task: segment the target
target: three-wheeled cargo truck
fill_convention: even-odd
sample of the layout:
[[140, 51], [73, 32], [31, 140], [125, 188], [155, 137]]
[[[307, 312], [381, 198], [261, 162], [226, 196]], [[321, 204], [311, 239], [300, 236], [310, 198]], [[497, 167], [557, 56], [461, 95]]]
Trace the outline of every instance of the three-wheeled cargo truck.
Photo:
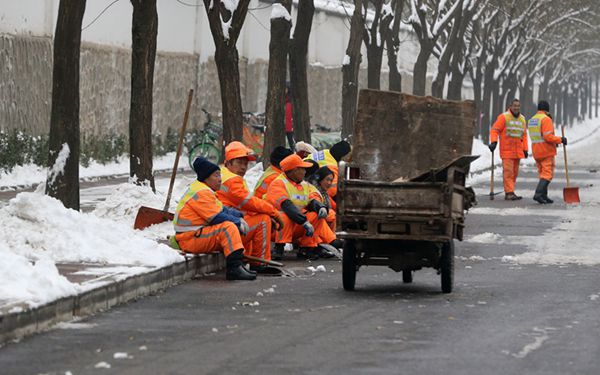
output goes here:
[[410, 283], [413, 279], [413, 272], [424, 267], [433, 267], [439, 271], [443, 293], [451, 293], [453, 286], [454, 262], [454, 239], [463, 240], [464, 212], [475, 203], [475, 194], [465, 184], [470, 164], [478, 156], [470, 156], [475, 115], [473, 101], [459, 102], [373, 90], [361, 90], [357, 115], [355, 123], [352, 162], [341, 163], [337, 198], [337, 235], [345, 241], [343, 252], [343, 286], [347, 291], [355, 288], [356, 274], [361, 266], [374, 265], [387, 266], [397, 272], [401, 271], [403, 282]]

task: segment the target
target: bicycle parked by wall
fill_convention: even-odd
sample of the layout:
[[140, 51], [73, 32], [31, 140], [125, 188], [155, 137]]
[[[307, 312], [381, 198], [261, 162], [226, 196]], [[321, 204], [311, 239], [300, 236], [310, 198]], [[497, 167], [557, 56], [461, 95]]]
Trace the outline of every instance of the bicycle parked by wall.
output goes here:
[[223, 130], [221, 124], [214, 121], [212, 115], [202, 107], [202, 110], [206, 116], [206, 121], [204, 124], [203, 128], [200, 132], [200, 142], [189, 148], [188, 159], [189, 166], [193, 169], [193, 162], [197, 157], [201, 156], [218, 165], [221, 153], [219, 146], [221, 142]]

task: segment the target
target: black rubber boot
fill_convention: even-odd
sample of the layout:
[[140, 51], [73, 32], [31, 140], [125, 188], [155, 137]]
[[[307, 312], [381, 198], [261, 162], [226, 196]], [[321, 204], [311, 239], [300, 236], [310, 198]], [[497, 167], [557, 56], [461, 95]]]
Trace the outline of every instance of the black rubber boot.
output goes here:
[[282, 270], [276, 267], [265, 265], [250, 265], [250, 270], [262, 275], [279, 276], [283, 275], [282, 274]]
[[339, 239], [332, 240], [329, 244], [337, 249], [339, 249], [343, 248], [343, 241]]
[[283, 257], [285, 244], [281, 243], [275, 244], [275, 247], [272, 249], [271, 254], [271, 259], [274, 260], [282, 260]]
[[243, 250], [240, 249], [231, 253], [226, 259], [226, 280], [256, 280], [256, 274], [248, 271], [243, 265]]
[[297, 257], [301, 259], [316, 260], [319, 258], [319, 254], [320, 252], [318, 248], [316, 247], [302, 247], [298, 250]]
[[541, 204], [547, 204], [546, 199], [544, 199], [544, 186], [548, 187], [545, 183], [549, 181], [542, 179], [540, 179], [536, 188], [533, 198], [535, 201]]
[[545, 201], [545, 203], [550, 204], [554, 203], [554, 201], [549, 198], [548, 195], [548, 189], [550, 182], [549, 180], [541, 179], [543, 180], [540, 180], [544, 182], [543, 189], [543, 195], [542, 197]]

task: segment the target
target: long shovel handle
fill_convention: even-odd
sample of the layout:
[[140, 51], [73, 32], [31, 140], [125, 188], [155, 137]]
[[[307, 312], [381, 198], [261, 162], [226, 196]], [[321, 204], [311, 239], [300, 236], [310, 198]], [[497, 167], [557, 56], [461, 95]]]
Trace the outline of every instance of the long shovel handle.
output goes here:
[[[563, 144], [563, 150], [565, 167], [565, 171], [567, 184], [567, 188], [570, 187], [570, 182], [568, 168], [568, 163], [567, 154], [566, 145]], [[561, 127], [562, 138], [563, 137], [564, 138], [565, 137], [564, 126], [563, 124]]]
[[494, 198], [494, 170], [495, 166], [494, 159], [494, 152], [492, 152], [491, 161], [491, 170], [490, 189], [490, 199], [493, 200]]
[[163, 211], [168, 211], [169, 206], [173, 188], [180, 155], [181, 155], [182, 147], [188, 120], [189, 114], [190, 109], [193, 96], [193, 89], [190, 89], [188, 96], [188, 98], [182, 126], [179, 139], [178, 146], [177, 150], [170, 182], [166, 202]]

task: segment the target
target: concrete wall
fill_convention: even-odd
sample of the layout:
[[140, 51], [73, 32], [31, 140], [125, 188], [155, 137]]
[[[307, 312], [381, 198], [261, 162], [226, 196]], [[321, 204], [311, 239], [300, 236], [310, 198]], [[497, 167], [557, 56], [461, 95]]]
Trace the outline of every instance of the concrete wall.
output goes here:
[[[17, 2], [10, 0], [0, 0], [0, 129], [19, 129], [35, 134], [46, 133], [49, 128], [52, 64], [52, 38], [58, 10], [58, 0], [24, 0]], [[169, 127], [178, 129], [182, 120], [187, 91], [193, 87], [196, 93], [189, 126], [200, 126], [204, 120], [199, 108], [205, 108], [212, 113], [219, 113], [221, 108], [217, 73], [213, 58], [214, 45], [203, 6], [184, 6], [181, 2], [160, 0], [158, 4], [159, 23], [158, 48], [155, 72], [154, 113], [154, 130], [164, 132]], [[88, 1], [83, 24], [81, 56], [81, 126], [84, 133], [104, 134], [108, 132], [127, 133], [130, 100], [131, 42], [131, 4], [127, 1], [120, 1], [108, 8], [110, 0]], [[322, 6], [315, 14], [309, 48], [309, 86], [311, 122], [338, 128], [341, 122], [341, 62], [344, 56], [349, 34], [345, 12], [340, 7], [316, 1]], [[247, 111], [264, 111], [267, 83], [269, 30], [271, 10], [269, 4], [253, 0], [238, 42], [243, 109]], [[405, 72], [412, 71], [418, 48], [409, 29], [403, 32], [399, 67]], [[360, 78], [361, 86], [366, 87], [366, 54], [363, 54], [363, 67]], [[409, 93], [413, 84], [409, 74], [404, 76], [403, 89]], [[387, 87], [387, 61], [383, 60], [382, 89]], [[202, 0], [188, 0], [188, 4], [202, 4]]]

